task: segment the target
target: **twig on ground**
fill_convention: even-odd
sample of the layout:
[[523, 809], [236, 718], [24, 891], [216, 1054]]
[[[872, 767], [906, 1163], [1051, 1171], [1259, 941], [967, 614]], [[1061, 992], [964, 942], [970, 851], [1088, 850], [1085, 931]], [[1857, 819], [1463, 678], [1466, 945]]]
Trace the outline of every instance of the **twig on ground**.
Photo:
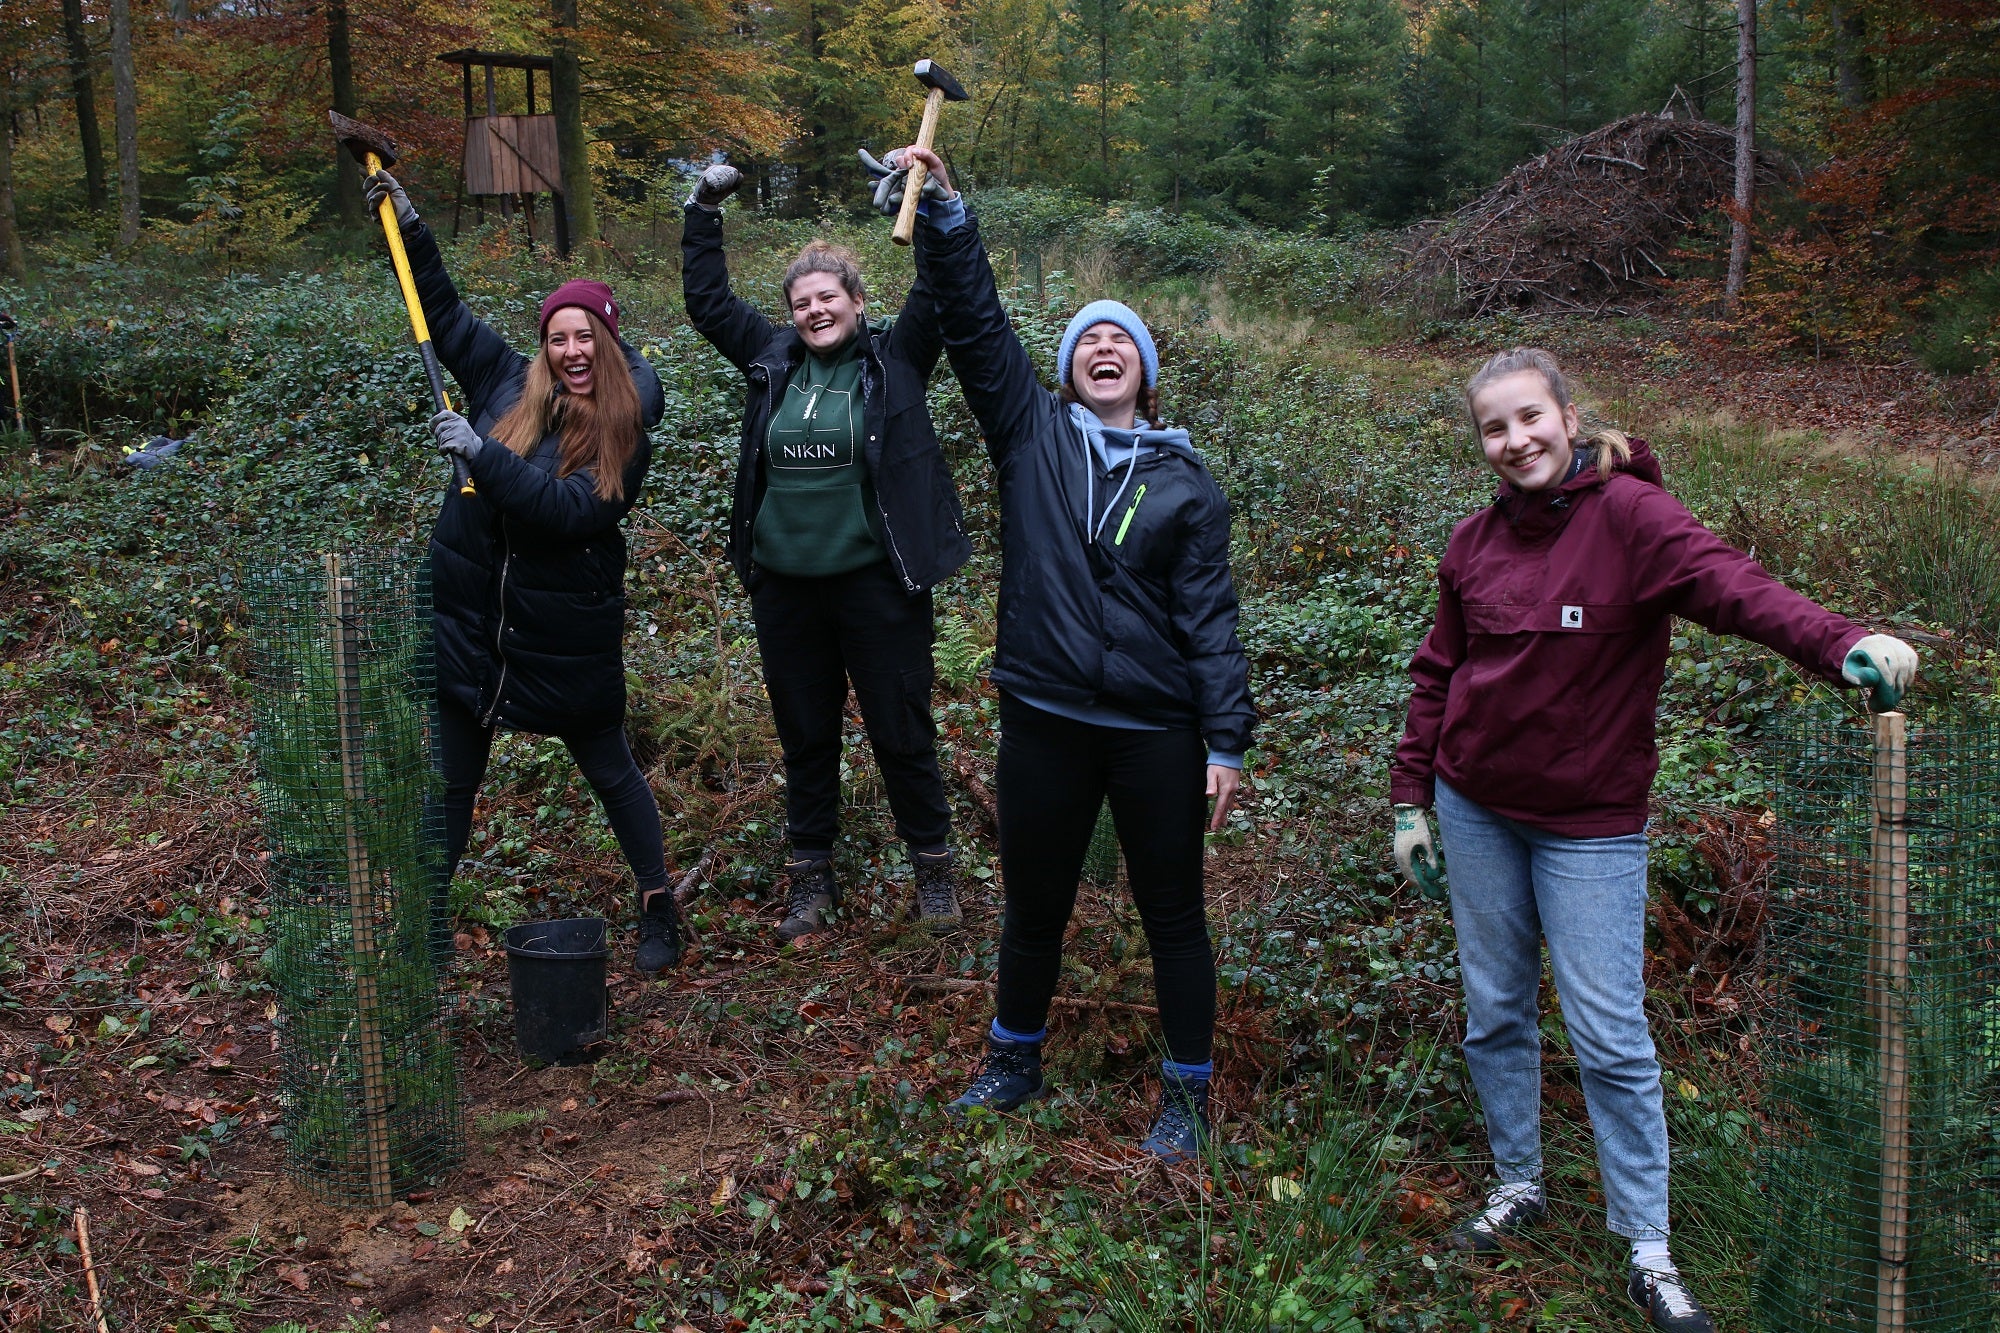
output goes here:
[[104, 1312], [101, 1294], [95, 1270], [89, 1241], [87, 1208], [80, 1206], [74, 1211], [74, 1222], [77, 1241], [85, 1282], [94, 1320], [98, 1333], [110, 1333]]

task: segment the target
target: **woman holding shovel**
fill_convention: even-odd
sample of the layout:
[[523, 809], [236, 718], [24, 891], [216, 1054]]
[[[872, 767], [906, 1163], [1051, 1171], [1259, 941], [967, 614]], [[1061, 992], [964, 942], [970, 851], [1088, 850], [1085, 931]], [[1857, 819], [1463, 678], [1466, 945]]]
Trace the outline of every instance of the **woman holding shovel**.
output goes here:
[[831, 864], [838, 828], [843, 715], [851, 682], [901, 837], [911, 853], [918, 920], [937, 934], [957, 929], [961, 918], [950, 846], [950, 816], [935, 754], [932, 586], [958, 569], [970, 555], [956, 492], [928, 414], [925, 389], [941, 349], [930, 295], [919, 282], [894, 324], [869, 325], [862, 276], [851, 252], [819, 241], [804, 248], [783, 275], [786, 318], [774, 321], [733, 293], [724, 252], [720, 207], [742, 181], [736, 167], [710, 166], [686, 203], [682, 248], [685, 303], [691, 324], [745, 376], [745, 399], [728, 552], [750, 597], [763, 671], [784, 758], [789, 842], [787, 911], [776, 932], [789, 943], [820, 931], [842, 896]]
[[657, 804], [624, 736], [625, 686], [623, 659], [625, 545], [618, 524], [637, 500], [650, 457], [649, 429], [664, 415], [663, 393], [656, 374], [635, 349], [617, 338], [618, 308], [607, 285], [585, 279], [562, 284], [541, 304], [539, 351], [525, 358], [459, 300], [434, 238], [392, 176], [378, 171], [365, 182], [371, 208], [392, 199], [438, 357], [466, 394], [465, 413], [440, 411], [430, 423], [440, 451], [464, 461], [476, 491], [448, 490], [430, 540], [448, 864], [454, 872], [468, 842], [472, 812], [496, 728], [559, 736], [598, 795], [637, 882], [639, 914], [638, 968], [651, 973], [673, 964], [680, 956], [679, 923], [668, 880]]
[[[1543, 1218], [1539, 985], [1545, 940], [1596, 1143], [1610, 1229], [1632, 1244], [1627, 1293], [1657, 1329], [1705, 1333], [1714, 1327], [1675, 1267], [1668, 1245], [1668, 1146], [1659, 1067], [1643, 1010], [1648, 796], [1658, 765], [1654, 728], [1674, 615], [1767, 645], [1819, 677], [1871, 689], [1876, 707], [1891, 708], [1916, 675], [1917, 654], [1903, 641], [1867, 630], [1791, 591], [1699, 523], [1664, 489], [1661, 469], [1645, 444], [1608, 429], [1585, 435], [1564, 376], [1547, 352], [1519, 347], [1494, 356], [1467, 384], [1465, 399], [1476, 437], [1502, 485], [1493, 503], [1456, 526], [1439, 567], [1436, 622], [1409, 668], [1415, 685], [1392, 773], [1395, 854], [1401, 871], [1433, 898], [1450, 898], [1467, 1005], [1465, 1057], [1483, 1109], [1500, 1182], [1448, 1238], [1454, 1249], [1486, 1253]], [[1448, 888], [1425, 813], [1434, 805], [1451, 862]]]
[[[1003, 557], [994, 681], [1000, 689], [999, 838], [1006, 904], [986, 1065], [952, 1107], [1008, 1110], [1043, 1093], [1042, 1046], [1082, 867], [1098, 810], [1108, 800], [1151, 951], [1166, 1051], [1159, 1109], [1141, 1148], [1169, 1162], [1195, 1157], [1207, 1135], [1216, 983], [1203, 899], [1204, 828], [1219, 829], [1230, 811], [1255, 720], [1229, 562], [1229, 506], [1184, 432], [1160, 425], [1157, 351], [1139, 315], [1115, 301], [1093, 301], [1072, 318], [1057, 355], [1058, 392], [1044, 388], [1002, 305], [975, 220], [956, 196], [929, 203], [915, 237], [918, 284], [934, 293], [947, 354], [983, 434], [999, 487]], [[944, 163], [926, 149], [905, 150], [948, 193]]]

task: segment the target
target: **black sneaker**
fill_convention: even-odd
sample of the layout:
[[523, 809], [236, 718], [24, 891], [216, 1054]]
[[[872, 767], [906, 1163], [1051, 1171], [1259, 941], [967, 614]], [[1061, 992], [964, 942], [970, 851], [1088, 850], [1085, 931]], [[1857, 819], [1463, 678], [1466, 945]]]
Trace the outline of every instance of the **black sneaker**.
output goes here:
[[787, 914], [776, 929], [781, 940], [791, 942], [820, 931], [826, 927], [826, 914], [841, 903], [841, 894], [829, 859], [803, 858], [786, 863], [785, 872], [789, 882]]
[[1667, 1333], [1714, 1333], [1715, 1324], [1689, 1290], [1682, 1276], [1673, 1271], [1662, 1272], [1634, 1266], [1629, 1272], [1627, 1293], [1631, 1300], [1646, 1312], [1650, 1325]]
[[936, 935], [953, 934], [961, 928], [963, 919], [957, 893], [958, 879], [950, 851], [936, 853], [915, 853], [913, 857], [918, 924]]
[[1183, 1079], [1166, 1074], [1162, 1087], [1159, 1110], [1150, 1132], [1140, 1145], [1143, 1150], [1170, 1164], [1189, 1161], [1198, 1157], [1209, 1136], [1210, 1081], [1206, 1079]]
[[1506, 1198], [1497, 1197], [1497, 1191], [1489, 1196], [1478, 1210], [1460, 1222], [1446, 1237], [1445, 1243], [1449, 1248], [1467, 1253], [1486, 1254], [1500, 1252], [1504, 1239], [1517, 1235], [1544, 1219], [1547, 1207], [1539, 1192]]
[[989, 1052], [984, 1069], [961, 1095], [947, 1106], [947, 1111], [961, 1119], [976, 1106], [1000, 1112], [1013, 1110], [1025, 1102], [1045, 1095], [1046, 1087], [1042, 1073], [1040, 1042], [1024, 1043], [1002, 1042], [989, 1036]]
[[678, 963], [682, 954], [678, 914], [671, 888], [663, 886], [643, 895], [638, 925], [638, 947], [635, 962], [641, 972], [654, 973]]

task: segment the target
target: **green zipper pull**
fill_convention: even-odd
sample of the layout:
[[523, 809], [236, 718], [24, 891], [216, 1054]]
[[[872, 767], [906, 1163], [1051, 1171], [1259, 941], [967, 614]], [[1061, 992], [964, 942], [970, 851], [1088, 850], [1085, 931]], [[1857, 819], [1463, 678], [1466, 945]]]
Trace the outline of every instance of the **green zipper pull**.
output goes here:
[[1134, 515], [1147, 490], [1146, 484], [1142, 483], [1137, 489], [1133, 501], [1123, 517], [1121, 524], [1114, 537], [1114, 545], [1121, 545], [1132, 521]]

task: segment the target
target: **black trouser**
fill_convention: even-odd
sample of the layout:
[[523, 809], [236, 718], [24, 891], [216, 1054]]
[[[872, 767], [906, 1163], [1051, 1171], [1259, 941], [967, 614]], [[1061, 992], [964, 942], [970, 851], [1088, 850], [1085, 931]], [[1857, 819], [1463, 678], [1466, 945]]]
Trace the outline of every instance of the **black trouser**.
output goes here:
[[788, 835], [795, 857], [830, 857], [838, 834], [840, 760], [843, 714], [851, 681], [900, 836], [913, 851], [936, 852], [949, 845], [950, 814], [936, 760], [931, 695], [934, 675], [932, 601], [928, 591], [911, 596], [900, 586], [885, 560], [842, 575], [801, 579], [764, 572], [751, 599], [763, 671], [786, 767]]
[[1215, 1004], [1215, 966], [1202, 902], [1207, 753], [1196, 730], [1137, 731], [1072, 721], [1002, 693], [997, 783], [1000, 853], [1005, 890], [1005, 915], [998, 960], [997, 1017], [1001, 1026], [1021, 1034], [1042, 1030], [1058, 978], [1064, 934], [1074, 908], [1083, 864], [1099, 809], [1108, 795], [1133, 897], [1152, 951], [1157, 999], [1169, 1055], [1176, 1062], [1201, 1065], [1211, 1057]]
[[[668, 883], [661, 824], [656, 799], [632, 755], [621, 726], [593, 733], [560, 735], [582, 773], [597, 794], [634, 876], [641, 896]], [[453, 875], [468, 843], [474, 802], [488, 763], [495, 728], [482, 724], [472, 712], [446, 694], [440, 698], [440, 736], [445, 783], [443, 804], [448, 868]]]

